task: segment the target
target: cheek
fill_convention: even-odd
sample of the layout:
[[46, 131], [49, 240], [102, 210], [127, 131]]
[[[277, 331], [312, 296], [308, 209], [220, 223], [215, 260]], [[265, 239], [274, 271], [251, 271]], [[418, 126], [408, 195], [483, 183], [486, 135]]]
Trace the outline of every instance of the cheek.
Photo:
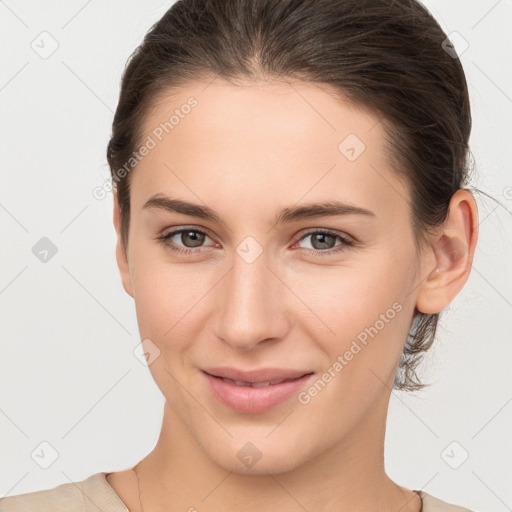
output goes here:
[[143, 343], [144, 351], [148, 346], [150, 354], [157, 354], [148, 367], [155, 382], [170, 405], [186, 412], [187, 397], [182, 388], [185, 379], [190, 377], [183, 373], [183, 366], [188, 366], [186, 362], [190, 348], [194, 345], [194, 340], [199, 339], [201, 330], [205, 323], [202, 318], [205, 303], [204, 298], [207, 293], [207, 285], [198, 276], [192, 265], [183, 265], [179, 267], [167, 261], [157, 261], [157, 258], [143, 257], [133, 258], [135, 270], [132, 281], [135, 292], [135, 304], [140, 340], [151, 340]]
[[300, 295], [315, 315], [305, 326], [311, 339], [316, 340], [328, 357], [329, 361], [333, 362], [341, 355], [346, 354], [351, 363], [346, 366], [373, 365], [376, 361], [384, 369], [390, 371], [401, 355], [414, 309], [414, 296], [410, 293], [413, 288], [414, 260], [397, 255], [375, 254], [371, 262], [368, 258], [364, 264], [332, 271], [328, 279], [308, 279], [302, 282]]
[[[407, 272], [390, 271], [399, 267], [392, 262], [379, 257], [379, 264], [360, 272], [344, 270], [327, 283], [316, 289], [312, 303], [308, 303], [312, 309], [333, 332], [318, 329], [321, 325], [316, 317], [300, 325], [302, 329], [307, 331], [306, 336], [324, 354], [322, 367], [318, 368], [319, 380], [327, 383], [317, 382], [301, 396], [309, 405], [305, 406], [304, 411], [316, 411], [318, 415], [328, 426], [331, 435], [339, 435], [341, 431], [350, 429], [381, 394], [389, 393], [406, 339], [414, 306], [410, 298], [406, 298], [410, 279]], [[382, 283], [382, 275], [388, 269], [386, 283]], [[374, 286], [379, 279], [381, 286]], [[324, 426], [325, 436], [329, 435]]]
[[201, 320], [209, 290], [214, 286], [216, 281], [211, 272], [199, 276], [197, 268], [192, 265], [180, 265], [167, 261], [161, 254], [156, 258], [154, 252], [140, 250], [133, 255], [132, 263], [134, 269], [132, 280], [139, 331], [142, 338], [148, 338], [154, 341], [162, 351], [178, 351], [189, 343], [203, 323]]

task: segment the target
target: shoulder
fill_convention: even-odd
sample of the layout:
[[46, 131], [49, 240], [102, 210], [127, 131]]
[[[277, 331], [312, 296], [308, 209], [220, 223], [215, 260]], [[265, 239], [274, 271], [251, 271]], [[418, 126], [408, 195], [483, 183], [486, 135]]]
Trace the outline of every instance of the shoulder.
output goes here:
[[107, 481], [105, 472], [100, 472], [92, 475], [81, 481], [61, 484], [51, 489], [36, 491], [28, 493], [0, 498], [0, 512], [54, 512], [62, 510], [68, 512], [89, 512], [101, 510], [105, 512], [130, 512]]
[[449, 503], [429, 494], [424, 491], [420, 491], [421, 496], [423, 504], [422, 512], [476, 512], [464, 507]]

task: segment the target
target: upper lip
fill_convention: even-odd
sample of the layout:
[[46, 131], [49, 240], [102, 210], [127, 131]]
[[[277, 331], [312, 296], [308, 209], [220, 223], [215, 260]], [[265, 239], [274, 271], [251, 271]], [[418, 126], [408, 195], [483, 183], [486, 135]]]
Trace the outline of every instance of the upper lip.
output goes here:
[[203, 371], [215, 377], [225, 378], [239, 382], [257, 383], [262, 382], [277, 381], [289, 379], [295, 379], [314, 372], [300, 370], [276, 368], [265, 368], [249, 370], [245, 370], [228, 367], [215, 367], [213, 368], [205, 368]]

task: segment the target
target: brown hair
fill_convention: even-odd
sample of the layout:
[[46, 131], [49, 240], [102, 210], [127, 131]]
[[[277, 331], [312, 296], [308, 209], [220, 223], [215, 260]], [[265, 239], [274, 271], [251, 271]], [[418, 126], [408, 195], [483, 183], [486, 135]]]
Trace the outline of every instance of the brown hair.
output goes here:
[[[141, 144], [143, 121], [159, 96], [188, 83], [217, 76], [229, 82], [289, 78], [327, 85], [345, 97], [377, 114], [385, 127], [388, 155], [398, 176], [407, 184], [411, 195], [412, 224], [418, 245], [425, 242], [428, 232], [445, 221], [451, 196], [468, 182], [468, 141], [471, 129], [470, 102], [463, 68], [440, 25], [418, 0], [209, 0], [181, 0], [176, 2], [146, 34], [142, 43], [131, 55], [123, 74], [119, 101], [114, 118], [107, 156], [121, 211], [121, 235], [123, 247], [127, 250], [130, 215], [130, 172], [117, 174]], [[394, 381], [394, 389], [416, 390], [424, 387], [416, 375], [415, 368], [434, 340], [439, 314], [427, 315], [416, 311]]]

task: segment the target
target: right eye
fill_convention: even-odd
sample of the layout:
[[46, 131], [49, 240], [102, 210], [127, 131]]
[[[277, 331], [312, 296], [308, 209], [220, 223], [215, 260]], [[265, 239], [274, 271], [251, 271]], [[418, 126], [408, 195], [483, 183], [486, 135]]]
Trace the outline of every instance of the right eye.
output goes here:
[[[169, 232], [156, 238], [162, 246], [181, 254], [196, 253], [200, 251], [193, 250], [194, 247], [201, 247], [201, 245], [208, 236], [205, 232], [196, 228], [189, 228], [185, 227], [185, 228], [176, 229]], [[179, 236], [180, 235], [179, 239], [183, 244], [190, 243], [190, 247], [184, 246], [185, 247], [180, 246], [174, 241], [172, 239]]]

